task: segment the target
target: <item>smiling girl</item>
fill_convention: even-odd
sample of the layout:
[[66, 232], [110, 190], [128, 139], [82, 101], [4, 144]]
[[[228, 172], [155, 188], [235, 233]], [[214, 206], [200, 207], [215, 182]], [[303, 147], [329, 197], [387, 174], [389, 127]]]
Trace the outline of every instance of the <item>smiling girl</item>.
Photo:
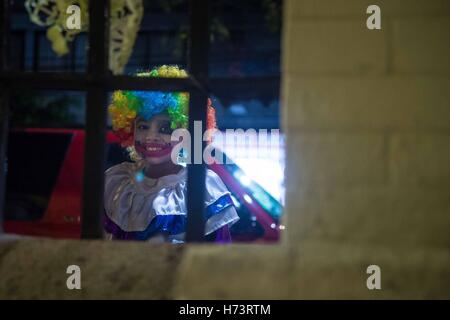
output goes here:
[[[108, 239], [141, 240], [155, 242], [168, 242], [177, 243], [184, 242], [187, 210], [186, 202], [187, 172], [185, 167], [172, 161], [171, 154], [174, 147], [180, 142], [171, 142], [171, 135], [174, 129], [187, 128], [187, 115], [189, 100], [188, 94], [179, 92], [129, 91], [116, 91], [113, 95], [112, 103], [109, 108], [113, 129], [119, 138], [123, 147], [127, 148], [134, 162], [124, 162], [108, 169], [105, 174], [105, 207], [104, 226]], [[231, 242], [229, 227], [239, 219], [229, 192], [219, 177], [212, 170], [207, 170], [206, 178], [205, 211], [205, 237], [221, 242]], [[174, 66], [161, 66], [150, 71], [137, 74], [138, 76], [157, 77], [187, 77], [186, 71]], [[208, 118], [207, 129], [215, 128], [214, 109], [208, 99]]]

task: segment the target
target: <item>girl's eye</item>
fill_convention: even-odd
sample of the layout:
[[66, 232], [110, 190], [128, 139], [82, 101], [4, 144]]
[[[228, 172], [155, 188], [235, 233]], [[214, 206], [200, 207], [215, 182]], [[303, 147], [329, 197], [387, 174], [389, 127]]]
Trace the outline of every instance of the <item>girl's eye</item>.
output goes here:
[[159, 131], [162, 134], [172, 134], [173, 130], [172, 128], [171, 130], [170, 122], [166, 122], [168, 123], [163, 123], [160, 128]]
[[139, 124], [138, 127], [139, 130], [148, 130], [149, 128], [149, 126], [144, 124]]

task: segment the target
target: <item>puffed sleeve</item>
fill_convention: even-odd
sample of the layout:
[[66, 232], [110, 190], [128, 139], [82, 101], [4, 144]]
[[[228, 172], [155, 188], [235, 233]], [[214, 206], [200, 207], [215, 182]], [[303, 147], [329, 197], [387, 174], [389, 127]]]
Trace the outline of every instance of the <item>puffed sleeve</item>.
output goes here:
[[231, 194], [218, 175], [213, 170], [207, 170], [206, 179], [206, 189], [205, 202], [206, 212], [205, 235], [207, 235], [221, 228], [226, 226], [230, 227], [239, 220], [239, 217], [234, 206]]

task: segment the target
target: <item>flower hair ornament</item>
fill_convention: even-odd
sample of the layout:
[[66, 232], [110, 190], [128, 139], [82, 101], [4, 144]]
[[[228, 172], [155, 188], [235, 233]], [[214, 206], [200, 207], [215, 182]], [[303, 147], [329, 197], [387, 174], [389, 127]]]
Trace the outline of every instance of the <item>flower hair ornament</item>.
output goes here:
[[[112, 96], [112, 101], [108, 108], [112, 121], [112, 128], [114, 132], [119, 139], [121, 146], [128, 149], [130, 156], [133, 160], [138, 160], [139, 158], [134, 147], [134, 125], [137, 117], [147, 120], [160, 113], [166, 113], [169, 117], [172, 129], [187, 128], [188, 124], [189, 93], [183, 92], [140, 91], [128, 91], [116, 90]], [[163, 65], [147, 71], [137, 73], [136, 76], [141, 77], [184, 78], [188, 77], [187, 71], [176, 66], [171, 66]], [[216, 128], [215, 110], [210, 99], [208, 99], [207, 112], [207, 129], [212, 129]]]

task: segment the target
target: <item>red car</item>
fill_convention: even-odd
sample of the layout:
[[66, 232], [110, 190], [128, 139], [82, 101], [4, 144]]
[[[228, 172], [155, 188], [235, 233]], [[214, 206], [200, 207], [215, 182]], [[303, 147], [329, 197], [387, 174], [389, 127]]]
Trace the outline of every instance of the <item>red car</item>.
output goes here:
[[[7, 180], [4, 229], [9, 233], [57, 238], [81, 238], [81, 224], [84, 146], [85, 135], [84, 130], [72, 129], [29, 129], [13, 129], [9, 135], [7, 162]], [[221, 178], [230, 190], [235, 201], [240, 220], [231, 229], [233, 241], [256, 241], [269, 242], [279, 240], [279, 223], [282, 207], [274, 198], [256, 183], [243, 186], [236, 177], [241, 169], [235, 165], [223, 165], [215, 164], [210, 166]], [[107, 167], [127, 160], [127, 154], [119, 145], [113, 133], [107, 132]]]

